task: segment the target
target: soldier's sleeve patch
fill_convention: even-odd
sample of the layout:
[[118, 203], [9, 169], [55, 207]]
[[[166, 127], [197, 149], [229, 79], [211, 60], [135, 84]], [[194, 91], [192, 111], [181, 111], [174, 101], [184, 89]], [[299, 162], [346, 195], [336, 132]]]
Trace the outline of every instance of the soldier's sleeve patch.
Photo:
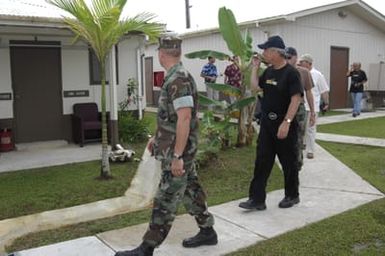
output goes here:
[[180, 108], [190, 107], [193, 108], [194, 106], [194, 104], [193, 97], [190, 95], [186, 96], [185, 96], [174, 99], [173, 102], [174, 109], [177, 110]]

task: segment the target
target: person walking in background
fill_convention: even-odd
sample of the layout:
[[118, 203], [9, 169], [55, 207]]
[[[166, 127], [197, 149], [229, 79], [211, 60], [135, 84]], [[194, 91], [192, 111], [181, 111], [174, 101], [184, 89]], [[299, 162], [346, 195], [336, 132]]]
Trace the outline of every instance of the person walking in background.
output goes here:
[[[241, 84], [242, 75], [239, 66], [239, 57], [237, 56], [232, 56], [234, 57], [230, 59], [232, 63], [226, 67], [224, 74], [225, 74], [224, 83], [232, 86], [236, 88], [240, 88]], [[235, 102], [236, 98], [235, 96], [230, 96], [230, 102], [233, 103]]]
[[218, 76], [217, 68], [214, 64], [216, 60], [215, 57], [209, 56], [208, 59], [208, 63], [203, 66], [201, 73], [201, 77], [204, 78], [204, 81], [206, 85], [207, 98], [218, 100], [219, 98], [219, 92], [207, 86], [208, 83], [215, 83]]
[[250, 184], [249, 191], [249, 200], [239, 203], [239, 207], [246, 209], [266, 210], [266, 188], [267, 182], [274, 164], [275, 156], [277, 155], [282, 166], [285, 184], [285, 193], [284, 198], [277, 204], [281, 208], [288, 208], [300, 202], [299, 196], [298, 159], [298, 123], [295, 117], [303, 94], [303, 90], [297, 69], [287, 63], [285, 57], [285, 45], [281, 37], [277, 36], [272, 36], [264, 43], [257, 46], [263, 50], [263, 57], [270, 65], [264, 72], [259, 79], [258, 72], [260, 61], [256, 56], [252, 61], [251, 78], [250, 76], [251, 87], [257, 90], [263, 89], [262, 114], [258, 138], [257, 149], [254, 171], [254, 176]]
[[198, 180], [194, 161], [198, 143], [198, 105], [197, 88], [194, 80], [190, 73], [185, 69], [180, 61], [181, 55], [181, 39], [174, 36], [160, 37], [158, 55], [161, 66], [165, 68], [167, 72], [160, 96], [157, 117], [157, 130], [154, 138], [149, 141], [148, 149], [154, 153], [156, 159], [161, 161], [162, 173], [160, 183], [154, 199], [151, 221], [140, 246], [132, 250], [117, 252], [114, 256], [152, 256], [154, 249], [166, 239], [176, 215], [177, 209], [182, 200], [187, 210], [195, 219], [200, 229], [196, 236], [183, 240], [183, 247], [195, 247], [203, 245], [217, 245], [217, 234], [213, 228], [214, 222], [214, 216], [207, 210], [206, 195]]
[[361, 63], [357, 62], [356, 62], [351, 65], [351, 69], [347, 72], [347, 77], [351, 77], [350, 90], [349, 90], [351, 94], [353, 103], [353, 107], [352, 116], [355, 117], [361, 114], [361, 101], [363, 94], [364, 89], [364, 85], [367, 81], [367, 77], [365, 72], [361, 69]]
[[314, 86], [312, 78], [309, 70], [303, 67], [297, 65], [298, 56], [296, 48], [290, 47], [286, 47], [286, 58], [288, 63], [297, 68], [300, 74], [301, 81], [304, 91], [306, 99], [309, 104], [309, 118], [307, 115], [304, 98], [303, 97], [301, 103], [299, 106], [296, 117], [299, 125], [298, 132], [298, 151], [299, 149], [298, 162], [299, 170], [303, 167], [303, 157], [304, 139], [306, 132], [308, 118], [309, 119], [309, 125], [313, 126], [315, 123], [314, 98], [312, 93], [312, 89]]
[[[315, 121], [314, 125], [310, 125], [310, 119], [311, 115], [309, 113], [308, 124], [306, 131], [305, 139], [306, 149], [306, 155], [308, 159], [314, 158], [315, 145], [316, 129], [318, 115], [320, 110], [321, 97], [323, 101], [324, 110], [328, 109], [329, 103], [329, 87], [327, 83], [325, 78], [322, 73], [313, 67], [313, 57], [309, 54], [305, 54], [300, 57], [299, 61], [299, 65], [309, 70], [313, 80], [314, 86], [312, 91], [314, 98]], [[309, 103], [307, 102], [306, 106], [306, 110], [310, 111]]]

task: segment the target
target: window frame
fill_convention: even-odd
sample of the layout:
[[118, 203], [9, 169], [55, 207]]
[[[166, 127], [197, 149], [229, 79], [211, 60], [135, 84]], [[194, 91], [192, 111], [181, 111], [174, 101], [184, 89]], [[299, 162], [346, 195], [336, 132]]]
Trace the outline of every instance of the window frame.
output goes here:
[[[101, 85], [100, 74], [100, 66], [99, 61], [91, 47], [88, 48], [89, 69], [89, 77], [90, 85]], [[119, 56], [119, 49], [117, 44], [114, 46], [115, 50], [115, 54], [116, 76], [116, 84], [119, 85]], [[106, 79], [106, 84], [109, 84], [109, 80]], [[98, 76], [96, 79], [96, 73], [95, 73], [96, 71]], [[93, 70], [95, 66], [97, 70]]]

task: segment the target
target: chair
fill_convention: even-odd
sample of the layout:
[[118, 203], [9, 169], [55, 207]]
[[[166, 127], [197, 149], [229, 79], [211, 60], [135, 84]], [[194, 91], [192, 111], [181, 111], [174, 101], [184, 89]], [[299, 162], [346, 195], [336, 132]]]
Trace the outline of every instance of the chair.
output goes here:
[[99, 113], [98, 108], [96, 103], [78, 103], [73, 105], [72, 123], [73, 133], [73, 139], [75, 143], [80, 144], [80, 147], [83, 147], [86, 142], [101, 141], [101, 131], [102, 127], [101, 120], [101, 113]]

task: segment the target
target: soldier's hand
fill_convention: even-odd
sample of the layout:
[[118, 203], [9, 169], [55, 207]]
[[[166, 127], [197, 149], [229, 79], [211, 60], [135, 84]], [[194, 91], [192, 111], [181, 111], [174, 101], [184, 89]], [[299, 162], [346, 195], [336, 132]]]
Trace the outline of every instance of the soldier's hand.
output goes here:
[[152, 154], [153, 152], [153, 147], [154, 141], [154, 137], [151, 137], [148, 142], [147, 145], [147, 150], [149, 150]]
[[184, 167], [184, 163], [183, 159], [173, 159], [172, 162], [171, 167], [171, 171], [173, 175], [174, 176], [178, 177], [182, 176], [185, 172]]

